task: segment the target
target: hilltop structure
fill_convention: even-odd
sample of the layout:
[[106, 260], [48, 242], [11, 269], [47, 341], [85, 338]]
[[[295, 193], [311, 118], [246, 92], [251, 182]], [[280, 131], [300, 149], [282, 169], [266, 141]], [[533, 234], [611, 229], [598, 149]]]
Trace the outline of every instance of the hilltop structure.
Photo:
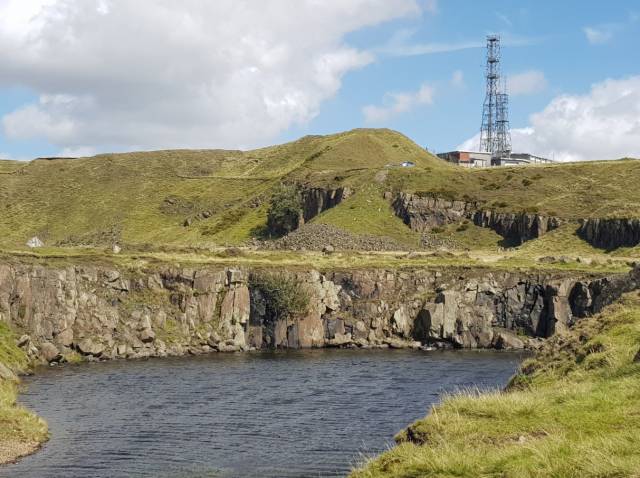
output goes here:
[[487, 35], [486, 80], [486, 95], [484, 99], [479, 149], [478, 151], [453, 151], [437, 154], [440, 158], [452, 163], [467, 167], [508, 166], [547, 163], [553, 162], [551, 160], [527, 153], [512, 153], [512, 148], [509, 118], [509, 97], [505, 80], [501, 73], [501, 40], [499, 35]]
[[508, 115], [508, 95], [506, 89], [506, 84], [502, 79], [500, 66], [501, 54], [500, 37], [496, 35], [489, 35], [487, 39], [486, 82], [486, 95], [483, 108], [480, 141], [480, 151], [492, 153], [493, 156], [508, 156], [511, 151], [511, 139]]

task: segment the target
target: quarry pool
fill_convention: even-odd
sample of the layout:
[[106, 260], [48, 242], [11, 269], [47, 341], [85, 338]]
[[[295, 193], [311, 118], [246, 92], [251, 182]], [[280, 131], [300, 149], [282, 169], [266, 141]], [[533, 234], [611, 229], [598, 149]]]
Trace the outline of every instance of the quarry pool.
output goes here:
[[52, 438], [41, 451], [12, 466], [0, 468], [0, 477], [67, 478], [84, 477], [310, 477], [343, 476], [364, 456], [379, 452], [392, 444], [392, 436], [412, 421], [425, 415], [428, 409], [445, 392], [471, 388], [487, 389], [504, 386], [522, 358], [522, 354], [498, 352], [443, 352], [336, 350], [216, 354], [208, 356], [87, 364], [39, 370], [35, 376], [25, 379], [26, 389], [20, 400], [48, 421]]

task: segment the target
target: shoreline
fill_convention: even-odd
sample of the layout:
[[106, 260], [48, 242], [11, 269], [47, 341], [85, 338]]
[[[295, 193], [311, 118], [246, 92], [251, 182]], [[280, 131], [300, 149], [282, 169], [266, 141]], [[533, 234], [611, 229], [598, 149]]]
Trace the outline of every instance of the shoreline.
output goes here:
[[638, 452], [639, 420], [629, 419], [637, 408], [639, 386], [637, 379], [640, 363], [640, 295], [636, 289], [608, 307], [598, 316], [579, 322], [569, 331], [549, 339], [533, 357], [524, 361], [519, 370], [503, 391], [484, 393], [462, 393], [451, 396], [432, 408], [427, 416], [410, 425], [395, 436], [396, 446], [373, 458], [362, 461], [351, 471], [350, 478], [407, 478], [417, 476], [452, 476], [469, 477], [498, 475], [508, 477], [531, 476], [578, 476], [589, 478], [604, 476], [636, 476], [640, 469], [640, 456]]

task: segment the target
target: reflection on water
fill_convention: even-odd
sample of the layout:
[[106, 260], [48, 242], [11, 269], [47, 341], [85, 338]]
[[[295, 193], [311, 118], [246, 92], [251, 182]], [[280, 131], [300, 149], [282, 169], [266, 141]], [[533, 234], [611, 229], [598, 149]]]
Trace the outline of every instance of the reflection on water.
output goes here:
[[12, 466], [0, 469], [0, 477], [66, 478], [105, 477], [307, 477], [344, 476], [363, 455], [379, 452], [392, 443], [393, 434], [424, 414], [443, 392], [472, 387], [503, 387], [522, 357], [518, 354], [491, 352], [444, 352], [315, 350], [266, 353], [219, 354], [203, 357], [92, 364], [40, 370], [35, 376], [25, 380], [28, 387], [21, 401], [47, 419], [53, 439], [38, 453]]

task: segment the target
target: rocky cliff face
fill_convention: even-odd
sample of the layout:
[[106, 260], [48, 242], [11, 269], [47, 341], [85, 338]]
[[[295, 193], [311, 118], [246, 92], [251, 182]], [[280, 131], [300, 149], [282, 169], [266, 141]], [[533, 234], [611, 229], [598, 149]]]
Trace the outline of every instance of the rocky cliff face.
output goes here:
[[421, 232], [427, 232], [435, 227], [458, 222], [473, 215], [477, 208], [475, 204], [458, 201], [451, 201], [433, 197], [404, 193], [400, 193], [393, 198], [392, 206], [396, 215], [413, 230]]
[[452, 201], [429, 197], [423, 197], [415, 194], [399, 193], [394, 199], [392, 205], [395, 212], [409, 227], [420, 232], [427, 232], [433, 228], [447, 224], [456, 223], [464, 219], [470, 219], [478, 226], [492, 229], [506, 239], [510, 244], [519, 245], [526, 241], [537, 238], [558, 227], [562, 223], [559, 218], [526, 213], [500, 213], [495, 211], [482, 209], [478, 204], [460, 201]]
[[307, 314], [275, 321], [267, 315], [264, 298], [250, 286], [250, 276], [261, 272], [228, 268], [172, 269], [145, 271], [86, 266], [60, 268], [31, 265], [5, 265], [0, 266], [0, 320], [10, 323], [21, 332], [20, 346], [44, 361], [70, 360], [80, 356], [91, 359], [159, 356], [269, 348], [326, 347], [418, 347], [425, 345], [464, 347], [521, 348], [570, 325], [575, 318], [589, 315], [625, 291], [637, 286], [640, 274], [610, 278], [573, 278], [566, 276], [464, 271], [443, 272], [422, 270], [404, 271], [371, 270], [353, 271], [281, 271], [300, 283], [309, 294], [310, 304]]
[[640, 244], [640, 219], [588, 219], [582, 221], [578, 233], [584, 240], [597, 247], [611, 250], [620, 247], [634, 247]]
[[348, 188], [340, 187], [336, 189], [312, 188], [301, 190], [302, 208], [303, 207], [301, 225], [328, 209], [336, 206], [349, 197], [353, 192]]
[[488, 210], [476, 211], [473, 215], [473, 222], [478, 226], [490, 228], [503, 237], [512, 244], [519, 245], [529, 240], [535, 239], [560, 226], [561, 222], [559, 218], [526, 213], [504, 213]]

